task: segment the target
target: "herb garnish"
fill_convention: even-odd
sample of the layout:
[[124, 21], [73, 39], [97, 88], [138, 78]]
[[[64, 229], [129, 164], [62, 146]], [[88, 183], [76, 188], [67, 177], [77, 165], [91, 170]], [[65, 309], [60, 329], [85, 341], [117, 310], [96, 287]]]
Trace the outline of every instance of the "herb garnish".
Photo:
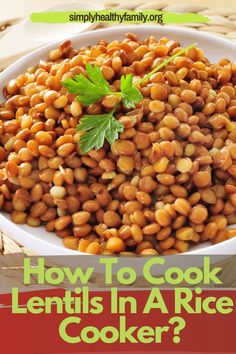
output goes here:
[[62, 85], [67, 88], [70, 93], [78, 94], [76, 99], [83, 104], [87, 106], [96, 102], [100, 100], [103, 96], [108, 95], [114, 93], [110, 90], [109, 83], [105, 79], [102, 73], [99, 68], [100, 67], [93, 66], [87, 62], [86, 67], [86, 71], [88, 78], [87, 78], [82, 74], [73, 76], [74, 79], [68, 78], [62, 82]]
[[[109, 84], [98, 67], [87, 63], [85, 68], [86, 70], [87, 78], [82, 74], [73, 76], [73, 79], [68, 78], [61, 83], [64, 87], [66, 87], [69, 93], [77, 94], [76, 100], [86, 106], [88, 106], [98, 101], [105, 96], [110, 95], [118, 95], [124, 106], [128, 109], [135, 108], [136, 104], [142, 100], [143, 96], [137, 87], [170, 62], [190, 49], [197, 45], [193, 43], [162, 62], [162, 63], [155, 68], [149, 73], [145, 75], [133, 85], [133, 75], [131, 74], [121, 76], [120, 85], [120, 92], [113, 92], [110, 88]], [[93, 149], [93, 148], [98, 149], [103, 146], [105, 139], [111, 144], [118, 139], [118, 133], [122, 132], [124, 128], [122, 124], [118, 122], [114, 115], [115, 112], [119, 103], [119, 101], [109, 113], [97, 115], [84, 115], [77, 126], [76, 130], [83, 133], [80, 138], [80, 146], [82, 153], [86, 153]]]
[[143, 97], [140, 91], [132, 84], [133, 80], [133, 75], [131, 74], [126, 75], [121, 77], [120, 87], [122, 95], [122, 100], [125, 107], [129, 109], [131, 108], [135, 108], [135, 105], [142, 100]]
[[111, 145], [118, 138], [118, 134], [124, 130], [124, 126], [120, 123], [117, 120], [113, 115], [117, 107], [116, 105], [109, 113], [94, 116], [92, 115], [86, 115], [81, 118], [80, 122], [77, 126], [77, 131], [85, 131], [87, 132], [80, 137], [80, 147], [83, 153], [87, 153], [94, 148], [98, 150], [103, 146], [105, 138]]

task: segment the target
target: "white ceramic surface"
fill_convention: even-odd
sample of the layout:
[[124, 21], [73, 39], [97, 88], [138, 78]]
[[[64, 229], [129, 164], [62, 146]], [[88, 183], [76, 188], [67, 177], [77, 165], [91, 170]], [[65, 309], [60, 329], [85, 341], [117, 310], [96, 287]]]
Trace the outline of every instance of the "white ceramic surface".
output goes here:
[[[57, 40], [61, 41], [66, 38], [79, 33], [93, 29], [99, 24], [95, 23], [79, 23], [75, 22], [69, 23], [34, 23], [27, 17], [26, 19], [10, 27], [0, 35], [0, 70], [6, 67], [11, 63], [25, 54], [50, 42], [57, 41]], [[102, 4], [96, 3], [83, 2], [76, 2], [60, 4], [56, 6], [45, 9], [43, 12], [64, 11], [77, 11], [82, 9], [85, 10], [101, 10], [105, 8]]]
[[[116, 39], [122, 39], [127, 31], [136, 33], [142, 39], [150, 35], [154, 35], [158, 37], [166, 36], [180, 41], [182, 46], [186, 46], [196, 41], [199, 47], [203, 49], [206, 55], [212, 62], [216, 62], [221, 58], [226, 57], [236, 62], [236, 45], [232, 42], [219, 37], [195, 31], [183, 29], [178, 27], [164, 26], [130, 26], [127, 28], [123, 27], [117, 28], [112, 28], [85, 33], [80, 34], [70, 38], [74, 46], [78, 48], [84, 46], [96, 44], [101, 38], [110, 41]], [[32, 228], [28, 226], [17, 225], [11, 222], [9, 216], [2, 213], [0, 216], [0, 224], [3, 231], [21, 244], [41, 255], [74, 255], [79, 253], [63, 247], [61, 239], [57, 237], [54, 233], [47, 233], [43, 227], [37, 228]], [[40, 59], [47, 59], [48, 51], [57, 46], [61, 42], [54, 42], [36, 50], [17, 61], [0, 74], [0, 93], [5, 84], [11, 79], [22, 73], [29, 67], [37, 64]], [[195, 246], [187, 254], [228, 254], [226, 255], [236, 254], [236, 238], [233, 238], [217, 245], [212, 245], [205, 243]], [[3, 98], [0, 94], [0, 102]]]

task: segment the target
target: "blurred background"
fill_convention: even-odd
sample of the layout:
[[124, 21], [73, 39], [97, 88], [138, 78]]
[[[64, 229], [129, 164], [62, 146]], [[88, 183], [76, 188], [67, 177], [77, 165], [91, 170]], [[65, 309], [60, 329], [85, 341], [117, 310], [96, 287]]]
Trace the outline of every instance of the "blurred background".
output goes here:
[[[37, 11], [43, 10], [48, 7], [52, 7], [58, 4], [63, 4], [67, 3], [72, 2], [76, 3], [76, 0], [72, 1], [68, 0], [49, 0], [45, 1], [37, 0], [7, 0], [2, 4], [3, 8], [0, 14], [0, 20], [4, 20], [12, 18], [17, 18], [26, 16], [32, 12]], [[236, 9], [236, 1], [234, 0], [187, 0], [163, 0], [162, 3], [168, 5], [183, 4], [212, 7], [219, 8], [232, 8]], [[93, 0], [92, 3], [96, 4], [100, 3], [113, 4], [122, 3], [127, 4], [126, 0], [115, 1], [97, 0], [95, 1]], [[136, 0], [129, 0], [129, 4], [134, 3], [136, 6], [140, 3], [150, 3], [150, 0], [144, 0], [140, 1]], [[87, 3], [88, 1], [83, 0]]]
[[41, 23], [32, 23], [29, 19], [30, 14], [34, 12], [47, 11], [64, 11], [109, 9], [114, 8], [132, 10], [152, 9], [180, 13], [194, 13], [203, 15], [209, 18], [209, 23], [186, 23], [181, 25], [196, 30], [204, 31], [236, 41], [236, 0], [157, 0], [152, 1], [144, 0], [98, 0], [94, 1], [90, 0], [49, 0], [45, 1], [39, 0], [2, 0], [3, 4], [0, 14], [0, 70], [2, 70], [17, 59], [21, 57], [25, 54], [45, 44], [52, 41], [62, 40], [78, 33], [103, 27], [128, 25], [126, 24], [116, 24], [108, 23], [104, 24], [78, 23], [53, 24]]

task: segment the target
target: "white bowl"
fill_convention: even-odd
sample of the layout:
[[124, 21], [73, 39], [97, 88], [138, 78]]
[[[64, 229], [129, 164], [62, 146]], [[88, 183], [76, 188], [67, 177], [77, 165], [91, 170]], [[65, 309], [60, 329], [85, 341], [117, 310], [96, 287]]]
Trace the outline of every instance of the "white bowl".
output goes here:
[[[236, 47], [235, 43], [225, 39], [204, 33], [204, 32], [188, 30], [170, 26], [132, 26], [124, 27], [105, 29], [84, 33], [68, 38], [72, 40], [73, 45], [77, 48], [95, 44], [101, 39], [110, 41], [116, 39], [123, 39], [126, 32], [131, 32], [135, 33], [142, 39], [152, 35], [159, 37], [166, 36], [180, 42], [183, 47], [197, 41], [199, 47], [203, 49], [206, 55], [212, 62], [216, 62], [221, 58], [228, 58], [235, 62], [236, 58]], [[1, 229], [14, 240], [41, 255], [67, 255], [84, 254], [79, 252], [67, 249], [62, 245], [62, 240], [53, 233], [46, 232], [44, 227], [34, 228], [24, 225], [17, 225], [12, 222], [7, 214], [1, 212], [0, 217]], [[36, 50], [17, 61], [0, 74], [0, 93], [6, 83], [11, 79], [24, 72], [28, 67], [37, 65], [40, 59], [46, 59], [49, 51], [57, 46], [61, 42], [54, 42]], [[211, 255], [215, 254], [228, 255], [236, 254], [236, 237], [219, 244], [213, 245], [205, 243], [192, 247], [188, 254], [207, 254]], [[4, 99], [0, 96], [0, 102]]]

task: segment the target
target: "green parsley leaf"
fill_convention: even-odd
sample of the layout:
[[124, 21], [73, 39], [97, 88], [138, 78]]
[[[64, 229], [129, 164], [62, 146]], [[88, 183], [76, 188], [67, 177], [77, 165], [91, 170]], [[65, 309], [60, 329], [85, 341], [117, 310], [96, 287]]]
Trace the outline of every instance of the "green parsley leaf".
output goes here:
[[78, 95], [76, 98], [78, 101], [87, 106], [96, 102], [101, 99], [105, 95], [112, 94], [112, 91], [110, 89], [109, 84], [104, 78], [102, 73], [99, 68], [88, 63], [86, 65], [86, 72], [89, 78], [87, 78], [82, 74], [73, 76], [74, 79], [68, 78], [61, 83], [64, 87], [66, 87], [69, 92]]
[[120, 89], [121, 89], [123, 103], [125, 107], [129, 109], [131, 108], [135, 108], [135, 105], [142, 100], [143, 97], [141, 93], [136, 87], [132, 85], [133, 80], [133, 76], [132, 74], [128, 74], [121, 77]]
[[111, 145], [118, 138], [118, 133], [123, 132], [124, 128], [122, 124], [118, 122], [114, 116], [115, 107], [112, 111], [106, 114], [96, 115], [86, 115], [81, 118], [76, 130], [81, 131], [85, 133], [80, 137], [80, 147], [83, 153], [87, 153], [94, 148], [98, 150], [104, 145], [105, 138]]
[[110, 93], [111, 91], [109, 85], [109, 84], [104, 77], [99, 67], [95, 66], [90, 65], [92, 64], [87, 63], [86, 66], [86, 71], [89, 78], [94, 84], [99, 86], [105, 90], [108, 90]]

